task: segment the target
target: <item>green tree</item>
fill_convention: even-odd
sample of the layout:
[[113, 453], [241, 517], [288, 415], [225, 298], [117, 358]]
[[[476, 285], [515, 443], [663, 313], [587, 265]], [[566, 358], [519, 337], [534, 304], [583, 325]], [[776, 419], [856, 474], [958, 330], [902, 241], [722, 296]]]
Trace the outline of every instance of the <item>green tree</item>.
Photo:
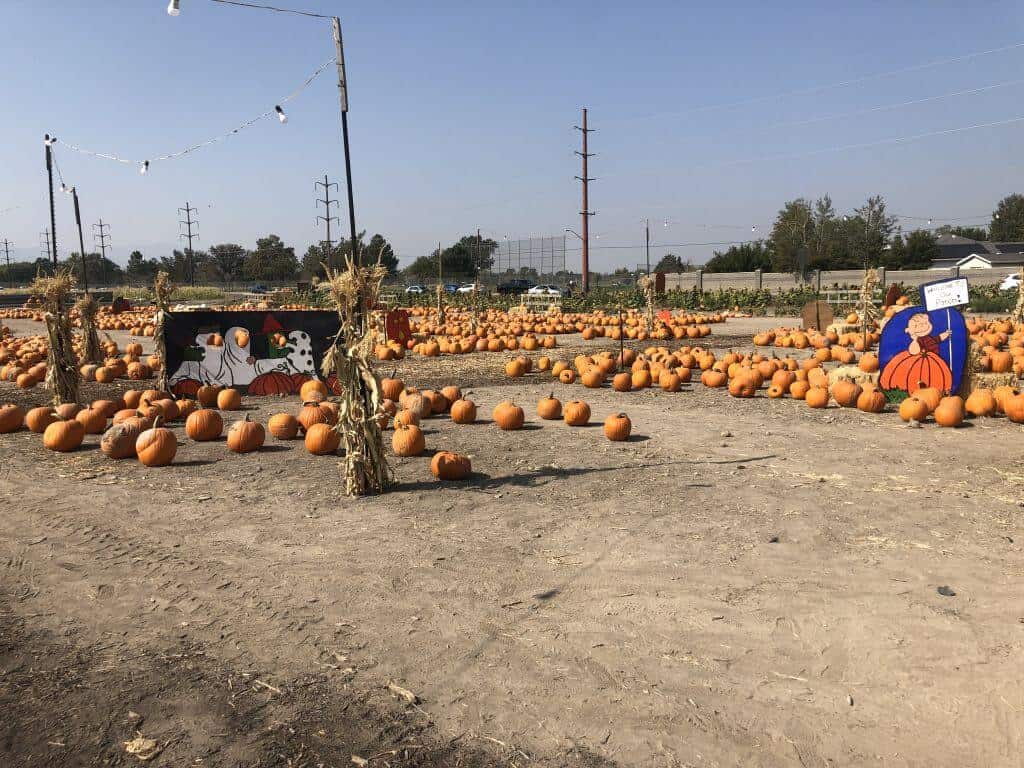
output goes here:
[[148, 284], [152, 282], [160, 266], [158, 262], [154, 259], [147, 260], [141, 252], [136, 250], [132, 252], [129, 256], [126, 272], [126, 276], [130, 282], [138, 284]]
[[465, 249], [469, 254], [473, 267], [473, 277], [484, 271], [490, 270], [493, 266], [493, 256], [498, 247], [498, 243], [492, 239], [480, 237], [474, 234], [461, 237], [450, 249]]
[[[104, 258], [98, 253], [88, 253], [85, 258], [87, 269], [89, 286], [94, 287], [123, 282], [124, 274], [122, 267], [111, 260]], [[76, 252], [72, 252], [64, 263], [67, 267], [71, 269], [78, 280], [82, 280], [81, 256]]]
[[670, 253], [666, 253], [659, 261], [653, 270], [654, 272], [673, 273], [679, 273], [693, 270], [689, 260], [685, 262], [677, 255]]
[[280, 237], [275, 234], [271, 234], [266, 237], [258, 239], [256, 247], [249, 255], [245, 262], [244, 271], [245, 276], [252, 280], [280, 281], [293, 279], [299, 271], [299, 264], [293, 248], [284, 244]]
[[1002, 199], [998, 204], [993, 214], [989, 228], [992, 242], [1024, 242], [1024, 195], [1014, 193]]
[[988, 230], [984, 227], [942, 225], [936, 231], [936, 235], [954, 235], [968, 239], [980, 241], [987, 241], [989, 235]]
[[774, 260], [770, 245], [761, 240], [753, 243], [747, 243], [731, 246], [726, 252], [717, 252], [704, 266], [704, 271], [717, 273], [728, 272], [748, 272], [757, 270], [770, 271], [773, 266]]
[[389, 276], [393, 276], [397, 274], [398, 268], [398, 260], [393, 251], [392, 247], [384, 237], [379, 233], [373, 235], [365, 250], [365, 259], [366, 263], [379, 263], [383, 266], [388, 269]]
[[869, 197], [864, 206], [856, 209], [854, 217], [847, 217], [845, 222], [845, 231], [848, 248], [846, 258], [833, 260], [830, 268], [858, 268], [865, 263], [878, 265], [882, 263], [885, 247], [889, 245], [896, 228], [896, 219], [886, 214], [886, 203], [881, 196]]
[[941, 251], [938, 246], [935, 237], [931, 232], [924, 230], [912, 231], [906, 238], [904, 257], [902, 267], [908, 269], [926, 269], [931, 266], [932, 261], [941, 257]]
[[221, 279], [230, 282], [236, 280], [242, 275], [247, 256], [246, 250], [242, 246], [231, 243], [213, 245], [209, 251], [210, 262]]

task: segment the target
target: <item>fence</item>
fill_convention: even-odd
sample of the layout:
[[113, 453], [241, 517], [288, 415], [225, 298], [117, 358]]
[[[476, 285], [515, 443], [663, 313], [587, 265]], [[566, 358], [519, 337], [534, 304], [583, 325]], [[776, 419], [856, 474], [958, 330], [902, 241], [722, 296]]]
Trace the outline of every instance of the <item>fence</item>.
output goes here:
[[[751, 289], [786, 290], [800, 287], [807, 284], [792, 274], [760, 272], [710, 273], [701, 270], [690, 272], [665, 274], [665, 290], [673, 289], [711, 291], [718, 289]], [[986, 285], [999, 284], [1008, 276], [1020, 272], [1018, 267], [997, 267], [986, 269], [957, 270], [953, 269], [905, 270], [878, 269], [882, 285], [901, 283], [909, 287], [915, 287], [922, 284], [955, 277], [967, 278], [971, 285]], [[809, 282], [814, 287], [821, 289], [859, 286], [863, 282], [863, 270], [842, 270], [838, 271], [818, 271], [811, 274]]]

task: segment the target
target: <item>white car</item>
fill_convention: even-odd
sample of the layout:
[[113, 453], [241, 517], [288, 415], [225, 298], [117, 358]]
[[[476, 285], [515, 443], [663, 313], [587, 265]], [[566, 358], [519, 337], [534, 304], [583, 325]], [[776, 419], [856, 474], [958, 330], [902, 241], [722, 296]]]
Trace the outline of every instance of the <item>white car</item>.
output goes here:
[[527, 291], [528, 295], [553, 296], [561, 297], [562, 291], [557, 287], [553, 285], [537, 285]]
[[1021, 285], [1020, 276], [1019, 274], [1008, 275], [1000, 285], [1000, 290], [1009, 290], [1020, 289]]
[[477, 285], [473, 283], [468, 283], [459, 287], [457, 293], [473, 293], [477, 292]]
[[404, 290], [407, 295], [419, 295], [424, 294], [428, 291], [424, 286], [420, 285], [411, 285]]

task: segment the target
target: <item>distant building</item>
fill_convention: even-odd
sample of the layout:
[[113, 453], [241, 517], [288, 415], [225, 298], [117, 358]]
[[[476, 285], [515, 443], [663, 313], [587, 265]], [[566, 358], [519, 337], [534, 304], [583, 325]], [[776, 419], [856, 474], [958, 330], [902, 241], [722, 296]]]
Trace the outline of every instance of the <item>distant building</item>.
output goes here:
[[933, 260], [930, 269], [987, 269], [995, 267], [1017, 267], [1024, 266], [1024, 243], [998, 243], [974, 240], [951, 234], [944, 234], [937, 238], [937, 244], [942, 254], [940, 258]]

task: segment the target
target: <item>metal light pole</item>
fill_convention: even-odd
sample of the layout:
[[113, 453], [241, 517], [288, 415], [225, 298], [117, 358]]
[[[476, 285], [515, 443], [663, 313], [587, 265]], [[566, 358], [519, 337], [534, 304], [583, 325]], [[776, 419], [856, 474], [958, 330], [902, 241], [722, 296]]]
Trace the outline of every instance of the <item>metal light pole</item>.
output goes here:
[[648, 278], [651, 274], [650, 255], [650, 238], [649, 217], [645, 221], [645, 239], [646, 261], [646, 271]]
[[87, 264], [87, 256], [84, 249], [84, 242], [82, 228], [79, 200], [76, 187], [71, 187], [70, 192], [73, 198], [76, 223], [80, 244], [80, 255], [82, 262], [82, 274], [83, 288], [86, 293], [89, 293]]
[[47, 133], [44, 137], [45, 155], [45, 164], [48, 175], [49, 191], [49, 200], [51, 229], [50, 246], [52, 250], [52, 262], [54, 271], [56, 274], [57, 266], [57, 241], [55, 223], [55, 209], [53, 179], [53, 164], [51, 147], [54, 140]]
[[353, 185], [349, 144], [347, 82], [345, 67], [341, 27], [339, 17], [332, 17], [331, 22], [336, 51], [336, 59], [338, 71], [339, 103], [340, 103], [345, 164], [352, 254], [354, 263], [358, 266], [362, 266], [362, 254], [357, 251], [357, 234], [354, 207]]
[[5, 238], [3, 242], [6, 260], [6, 273], [8, 285], [9, 287], [13, 287], [13, 283], [10, 264], [10, 250], [9, 250], [11, 243]]

